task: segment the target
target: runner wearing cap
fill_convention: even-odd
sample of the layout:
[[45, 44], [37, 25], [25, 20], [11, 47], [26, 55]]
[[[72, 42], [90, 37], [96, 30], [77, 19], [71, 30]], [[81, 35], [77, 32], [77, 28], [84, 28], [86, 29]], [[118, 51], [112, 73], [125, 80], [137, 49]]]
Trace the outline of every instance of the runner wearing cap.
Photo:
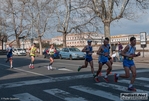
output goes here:
[[88, 64], [89, 63], [90, 63], [91, 69], [91, 71], [94, 77], [94, 73], [93, 62], [92, 53], [94, 53], [93, 48], [92, 50], [91, 42], [93, 41], [89, 40], [87, 41], [88, 45], [87, 45], [83, 48], [82, 52], [86, 52], [85, 60], [85, 64], [81, 66], [79, 66], [78, 71], [79, 71], [83, 68], [87, 68]]

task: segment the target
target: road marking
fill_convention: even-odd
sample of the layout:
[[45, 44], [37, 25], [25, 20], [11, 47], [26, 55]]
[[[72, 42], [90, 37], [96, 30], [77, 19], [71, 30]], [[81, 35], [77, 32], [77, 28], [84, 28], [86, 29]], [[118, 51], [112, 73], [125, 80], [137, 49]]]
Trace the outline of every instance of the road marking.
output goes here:
[[[149, 88], [149, 85], [145, 83], [135, 81], [134, 85], [141, 86]], [[118, 80], [118, 82], [123, 83], [130, 84], [130, 80]], [[137, 79], [137, 78], [136, 77], [136, 79]]]
[[70, 86], [70, 88], [81, 91], [87, 93], [98, 96], [98, 97], [102, 97], [110, 100], [116, 101], [120, 101], [120, 97], [116, 96], [111, 93], [100, 90], [88, 87], [82, 86], [83, 85], [80, 85], [76, 86]]
[[[112, 88], [113, 89], [126, 92], [130, 92], [132, 91], [128, 91], [127, 88], [127, 87], [114, 84], [104, 83], [106, 82], [99, 82], [101, 83], [96, 83], [96, 85], [104, 87]], [[136, 93], [137, 92], [142, 93], [148, 93], [149, 95], [149, 91], [137, 89]]]
[[42, 101], [42, 100], [28, 93], [20, 93], [22, 94], [18, 94], [12, 95], [16, 98], [19, 98], [19, 101]]
[[69, 69], [63, 68], [58, 69], [56, 70], [68, 71], [74, 71]]
[[149, 81], [149, 78], [141, 77], [135, 79], [139, 80], [144, 81]]
[[68, 101], [89, 101], [85, 99], [86, 98], [80, 97], [77, 95], [70, 94], [69, 92], [64, 91], [57, 88], [53, 89], [44, 90], [45, 92], [57, 97], [63, 100]]
[[[25, 72], [36, 75], [45, 77], [50, 78], [52, 77], [48, 76], [47, 76], [43, 74], [38, 73], [25, 70], [17, 68], [13, 68], [13, 69]], [[0, 64], [1, 65], [7, 67], [11, 68], [10, 67], [10, 66], [2, 64]]]
[[[0, 84], [0, 89], [3, 88], [8, 88], [21, 86], [28, 85], [38, 84], [45, 83], [55, 82], [64, 81], [73, 80], [77, 79], [81, 79], [85, 78], [83, 79], [92, 77], [94, 76], [90, 73], [86, 74], [78, 75], [69, 76], [57, 77], [53, 78], [55, 77], [51, 78], [52, 77], [45, 79], [31, 80], [25, 81], [15, 82], [3, 84]], [[149, 69], [140, 69], [142, 70], [137, 70], [138, 73], [141, 72], [139, 73], [144, 72], [149, 72]], [[119, 70], [117, 71], [113, 71], [112, 74], [113, 72], [112, 76], [114, 73], [115, 72], [120, 73], [124, 73], [124, 71], [123, 70]], [[105, 75], [106, 73], [107, 72], [102, 72], [102, 75]]]

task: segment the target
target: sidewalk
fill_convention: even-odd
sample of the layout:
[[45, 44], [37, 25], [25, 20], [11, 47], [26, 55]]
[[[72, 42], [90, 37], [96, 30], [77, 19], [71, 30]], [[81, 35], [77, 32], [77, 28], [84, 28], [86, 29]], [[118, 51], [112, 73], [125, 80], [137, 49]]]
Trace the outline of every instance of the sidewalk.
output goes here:
[[138, 63], [149, 63], [149, 56], [146, 56], [144, 57], [141, 56], [139, 57], [134, 58], [134, 61]]

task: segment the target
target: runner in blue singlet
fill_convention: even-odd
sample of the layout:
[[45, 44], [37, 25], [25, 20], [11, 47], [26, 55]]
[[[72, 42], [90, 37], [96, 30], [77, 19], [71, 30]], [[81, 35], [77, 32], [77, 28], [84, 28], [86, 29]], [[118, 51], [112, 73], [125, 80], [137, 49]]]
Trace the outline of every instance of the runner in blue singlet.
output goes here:
[[86, 42], [88, 42], [88, 46], [87, 44], [83, 49], [82, 52], [86, 52], [85, 61], [85, 65], [81, 66], [79, 66], [78, 71], [79, 71], [83, 68], [87, 68], [88, 64], [89, 61], [91, 67], [91, 71], [94, 77], [94, 73], [93, 62], [92, 53], [94, 52], [92, 48], [91, 43], [93, 41], [89, 40]]
[[124, 55], [123, 66], [125, 70], [125, 74], [121, 75], [120, 74], [116, 74], [114, 75], [115, 81], [116, 83], [118, 81], [118, 77], [125, 78], [129, 78], [130, 76], [130, 70], [132, 72], [132, 76], [131, 81], [128, 87], [128, 90], [132, 91], [136, 91], [136, 88], [133, 87], [133, 84], [135, 80], [136, 76], [136, 67], [133, 60], [134, 57], [140, 56], [140, 52], [139, 51], [136, 55], [135, 53], [136, 49], [135, 44], [136, 46], [136, 38], [135, 37], [131, 37], [130, 40], [130, 44], [126, 46], [124, 50], [123, 50], [121, 54], [122, 54], [123, 57]]
[[98, 76], [100, 73], [103, 65], [106, 64], [108, 67], [107, 72], [103, 79], [107, 82], [109, 82], [108, 78], [107, 78], [112, 69], [112, 65], [110, 61], [109, 62], [110, 51], [109, 38], [105, 38], [104, 43], [99, 49], [98, 48], [97, 54], [100, 55], [98, 59], [99, 67], [97, 72], [95, 76], [96, 77], [94, 77], [96, 82], [99, 82]]

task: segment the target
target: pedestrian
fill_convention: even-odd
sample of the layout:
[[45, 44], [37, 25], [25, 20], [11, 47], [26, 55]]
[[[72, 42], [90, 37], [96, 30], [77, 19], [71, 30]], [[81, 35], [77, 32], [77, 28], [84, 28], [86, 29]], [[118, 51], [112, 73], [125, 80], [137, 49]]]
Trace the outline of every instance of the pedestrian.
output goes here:
[[52, 70], [52, 68], [53, 70], [52, 65], [54, 61], [54, 55], [55, 49], [53, 44], [51, 44], [49, 49], [46, 51], [48, 55], [49, 59], [49, 63], [50, 62], [47, 68], [49, 69], [47, 70]]
[[7, 53], [7, 57], [6, 64], [9, 60], [10, 66], [10, 68], [13, 68], [13, 52], [12, 54], [13, 51], [12, 44], [10, 43], [8, 48], [6, 49]]
[[123, 61], [121, 53], [123, 48], [122, 44], [119, 42], [118, 43], [118, 47], [119, 59], [121, 63]]
[[29, 66], [29, 68], [35, 69], [34, 68], [34, 62], [36, 54], [37, 48], [36, 49], [36, 44], [34, 42], [31, 47], [30, 49], [29, 47], [30, 52], [31, 62]]
[[93, 62], [92, 53], [94, 53], [93, 49], [91, 45], [92, 41], [90, 40], [89, 40], [87, 41], [88, 45], [85, 46], [82, 50], [82, 52], [86, 52], [85, 61], [84, 65], [80, 66], [79, 65], [78, 72], [83, 68], [87, 68], [89, 62], [91, 69], [91, 71], [94, 77], [94, 71]]
[[103, 79], [107, 82], [109, 82], [108, 77], [108, 76], [110, 73], [112, 69], [112, 64], [110, 60], [113, 60], [109, 57], [110, 55], [110, 51], [109, 38], [106, 37], [104, 40], [104, 44], [100, 46], [97, 52], [97, 53], [99, 56], [98, 61], [99, 67], [97, 72], [95, 76], [96, 77], [94, 77], [96, 82], [100, 82], [99, 81], [98, 77], [101, 72], [103, 66], [105, 63], [108, 67], [107, 72]]
[[136, 46], [136, 38], [135, 37], [131, 37], [130, 40], [130, 44], [127, 45], [124, 49], [121, 54], [122, 54], [123, 57], [124, 55], [123, 65], [125, 72], [125, 74], [119, 75], [121, 74], [116, 74], [114, 75], [115, 81], [116, 82], [117, 82], [119, 77], [124, 78], [129, 78], [130, 76], [130, 70], [132, 74], [132, 75], [129, 86], [128, 85], [128, 90], [132, 91], [136, 91], [136, 87], [135, 89], [133, 86], [136, 76], [136, 68], [135, 64], [133, 60], [134, 57], [140, 56], [140, 52], [139, 51], [136, 55], [135, 53], [136, 49], [135, 44]]

